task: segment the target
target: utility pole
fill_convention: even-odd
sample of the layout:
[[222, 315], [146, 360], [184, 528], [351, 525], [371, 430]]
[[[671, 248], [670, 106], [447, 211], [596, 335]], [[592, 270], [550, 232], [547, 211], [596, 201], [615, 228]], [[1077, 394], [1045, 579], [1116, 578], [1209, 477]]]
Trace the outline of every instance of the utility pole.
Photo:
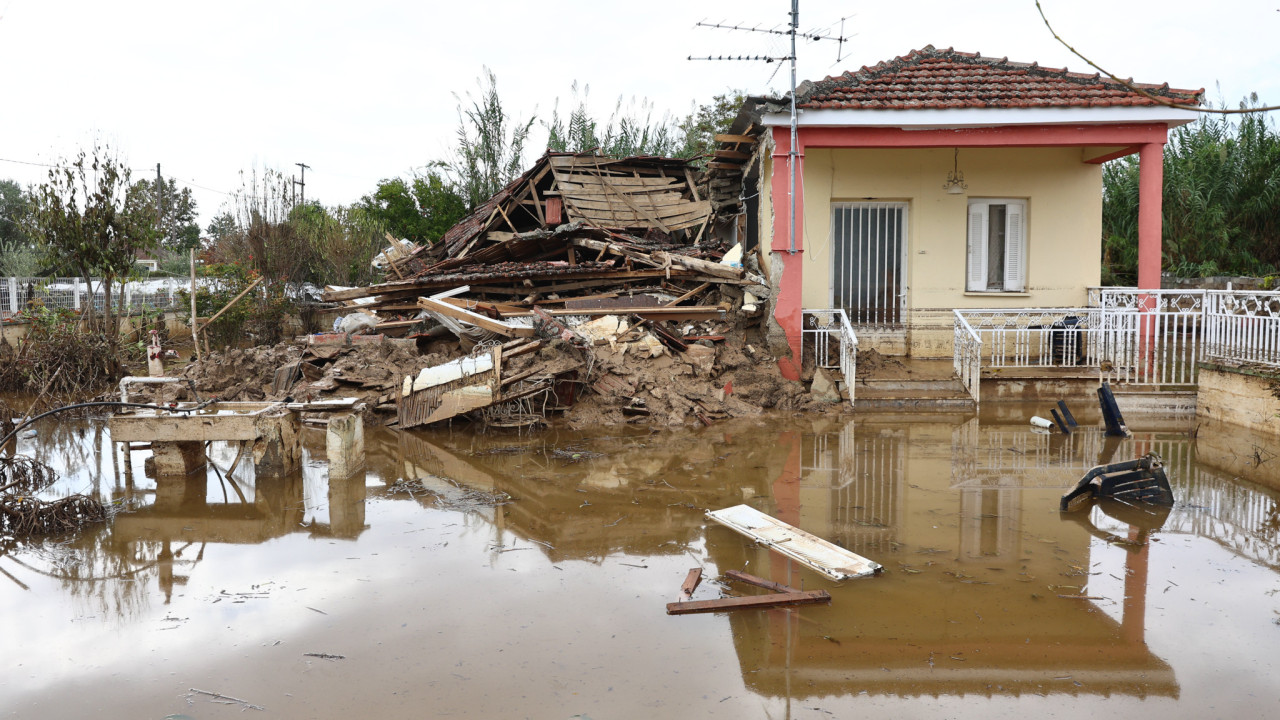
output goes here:
[[161, 164], [157, 162], [156, 205], [157, 224], [160, 224], [163, 219], [162, 203], [161, 201], [163, 190], [163, 179], [161, 171]]
[[301, 163], [295, 163], [301, 170], [301, 179], [294, 181], [297, 186], [300, 186], [300, 202], [305, 205], [305, 173], [306, 169], [310, 169], [308, 165]]

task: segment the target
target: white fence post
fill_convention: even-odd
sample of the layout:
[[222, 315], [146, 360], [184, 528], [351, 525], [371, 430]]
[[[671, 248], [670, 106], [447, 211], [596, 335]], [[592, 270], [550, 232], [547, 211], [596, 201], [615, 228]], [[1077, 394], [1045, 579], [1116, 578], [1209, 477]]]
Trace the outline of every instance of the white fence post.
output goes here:
[[20, 309], [18, 305], [18, 293], [17, 291], [18, 285], [16, 277], [9, 277], [9, 284], [10, 308], [12, 313], [16, 314]]

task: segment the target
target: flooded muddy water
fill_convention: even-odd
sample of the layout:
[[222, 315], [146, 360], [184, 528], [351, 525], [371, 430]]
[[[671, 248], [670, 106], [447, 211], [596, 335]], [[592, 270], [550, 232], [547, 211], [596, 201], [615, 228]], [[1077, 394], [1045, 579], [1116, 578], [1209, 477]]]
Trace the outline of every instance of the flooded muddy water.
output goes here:
[[[1108, 442], [1087, 412], [1072, 437], [1036, 434], [1025, 422], [1034, 409], [1000, 405], [981, 418], [954, 415], [791, 417], [659, 431], [630, 426], [527, 434], [367, 430], [367, 472], [353, 480], [329, 482], [322, 432], [308, 429], [304, 469], [286, 479], [257, 479], [243, 466], [225, 478], [235, 452], [216, 444], [207, 475], [156, 481], [144, 473], [145, 451], [133, 451], [127, 467], [101, 422], [47, 423], [19, 445], [65, 474], [56, 491], [92, 493], [122, 509], [112, 522], [57, 541], [0, 545], [0, 716], [20, 718], [441, 717], [583, 718], [1068, 717], [1254, 717], [1274, 713], [1280, 700], [1280, 494], [1280, 451], [1239, 432], [1195, 430], [1193, 419], [1129, 417], [1134, 438]], [[883, 575], [836, 584], [703, 518], [704, 510], [746, 503], [885, 565]], [[1153, 451], [1163, 455], [1178, 504], [1165, 515], [1103, 505], [1073, 517], [1058, 513], [1058, 500], [1089, 467]], [[664, 614], [693, 567], [705, 568], [695, 599], [756, 592], [721, 580], [723, 570], [739, 569], [799, 588], [829, 590], [830, 606], [682, 616]]]

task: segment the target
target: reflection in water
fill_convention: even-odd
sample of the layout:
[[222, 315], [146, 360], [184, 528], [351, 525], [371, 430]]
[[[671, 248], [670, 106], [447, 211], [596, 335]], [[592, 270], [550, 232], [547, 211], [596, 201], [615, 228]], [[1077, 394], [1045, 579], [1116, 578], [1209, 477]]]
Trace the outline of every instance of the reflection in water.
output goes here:
[[[1022, 424], [940, 417], [878, 422], [873, 416], [723, 425], [695, 431], [611, 428], [580, 434], [557, 428], [531, 436], [485, 435], [467, 431], [369, 432], [367, 476], [330, 480], [323, 458], [323, 434], [307, 431], [302, 469], [288, 477], [256, 478], [249, 463], [230, 471], [235, 450], [216, 444], [209, 472], [185, 478], [147, 478], [142, 451], [127, 466], [101, 430], [90, 425], [61, 424], [40, 438], [39, 453], [67, 476], [55, 492], [96, 492], [104, 501], [126, 509], [107, 527], [38, 547], [0, 549], [1, 593], [31, 593], [32, 577], [55, 577], [78, 617], [106, 618], [124, 628], [177, 601], [204, 565], [227, 561], [211, 550], [241, 546], [264, 558], [262, 567], [281, 562], [272, 543], [291, 535], [349, 547], [337, 555], [357, 555], [356, 548], [373, 548], [425, 573], [444, 560], [425, 551], [414, 556], [406, 537], [424, 527], [456, 525], [482, 538], [487, 572], [506, 556], [603, 574], [624, 559], [644, 582], [668, 588], [652, 567], [687, 562], [706, 566], [708, 579], [721, 570], [740, 569], [797, 587], [831, 590], [832, 606], [726, 614], [697, 620], [661, 617], [662, 604], [673, 597], [653, 597], [654, 616], [578, 621], [576, 607], [545, 641], [558, 643], [568, 633], [638, 622], [672, 647], [689, 648], [685, 633], [697, 636], [698, 643], [723, 652], [737, 665], [706, 672], [706, 696], [743, 694], [788, 711], [792, 701], [856, 703], [862, 693], [883, 700], [919, 696], [1020, 697], [1026, 694], [1181, 699], [1207, 670], [1177, 654], [1178, 618], [1164, 608], [1174, 586], [1168, 566], [1178, 543], [1207, 541], [1220, 552], [1255, 564], [1254, 583], [1273, 582], [1280, 568], [1280, 511], [1274, 493], [1248, 480], [1280, 485], [1265, 461], [1248, 465], [1206, 434], [1193, 441], [1184, 429], [1140, 430], [1124, 441], [1084, 426], [1072, 436], [1036, 434]], [[883, 564], [888, 572], [836, 586], [725, 528], [706, 524], [703, 510], [746, 503]], [[1091, 512], [1071, 515], [1057, 513], [1058, 499], [1091, 466], [1156, 452], [1163, 457], [1177, 499], [1175, 508], [1138, 508], [1100, 501]], [[459, 513], [433, 508], [433, 499], [389, 490], [402, 477], [447, 493], [457, 485], [511, 496], [507, 504]], [[576, 594], [571, 582], [551, 599], [514, 594], [489, 611], [530, 615], [545, 623], [564, 615], [564, 598]], [[394, 542], [368, 545], [370, 530], [396, 522]], [[488, 663], [493, 658], [467, 655], [466, 642], [454, 642], [459, 663]], [[635, 597], [641, 582], [618, 582], [610, 591]], [[463, 589], [487, 575], [459, 576], [450, 583]], [[714, 597], [715, 582], [704, 583], [700, 597]], [[683, 574], [672, 577], [667, 593], [673, 596]]]
[[[1141, 432], [1123, 441], [1086, 427], [1071, 436], [1037, 434], [1024, 426], [984, 427], [972, 418], [953, 427], [915, 422], [894, 425], [857, 421], [802, 436], [779, 434], [811, 460], [801, 467], [798, 482], [783, 472], [775, 483], [773, 500], [781, 517], [886, 564], [886, 577], [848, 583], [836, 591], [832, 609], [732, 615], [744, 682], [766, 696], [805, 698], [853, 692], [890, 695], [1095, 693], [1179, 697], [1175, 669], [1149, 649], [1146, 641], [1150, 540], [1153, 535], [1195, 534], [1209, 537], [1240, 556], [1276, 568], [1276, 495], [1244, 485], [1195, 460], [1195, 446], [1184, 433]], [[1137, 508], [1110, 501], [1098, 504], [1092, 513], [1057, 516], [1057, 497], [1091, 466], [1155, 451], [1164, 457], [1179, 500], [1178, 508]], [[804, 573], [764, 550], [741, 551], [730, 539], [711, 546], [720, 567], [767, 566], [793, 582]], [[1093, 590], [1096, 567], [1113, 567], [1123, 579], [1122, 594]]]

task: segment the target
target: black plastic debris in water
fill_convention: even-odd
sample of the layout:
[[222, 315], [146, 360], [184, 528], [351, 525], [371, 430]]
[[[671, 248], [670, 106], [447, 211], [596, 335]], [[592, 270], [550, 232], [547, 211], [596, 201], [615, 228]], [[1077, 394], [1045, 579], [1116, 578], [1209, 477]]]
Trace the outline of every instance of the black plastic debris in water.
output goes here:
[[1061, 498], [1060, 511], [1067, 512], [1081, 509], [1093, 498], [1110, 497], [1125, 501], [1148, 503], [1160, 505], [1172, 505], [1174, 501], [1173, 493], [1163, 468], [1162, 458], [1154, 453], [1149, 453], [1136, 460], [1097, 466], [1087, 472], [1073, 489]]

